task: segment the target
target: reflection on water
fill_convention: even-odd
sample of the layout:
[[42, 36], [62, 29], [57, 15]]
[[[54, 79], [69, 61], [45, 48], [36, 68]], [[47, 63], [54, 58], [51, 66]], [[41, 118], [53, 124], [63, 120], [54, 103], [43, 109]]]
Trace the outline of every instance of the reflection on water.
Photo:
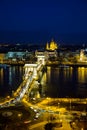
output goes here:
[[87, 68], [83, 67], [78, 67], [78, 82], [85, 83], [87, 80]]
[[51, 67], [47, 67], [47, 79], [50, 84], [51, 76]]
[[87, 94], [87, 68], [79, 67], [73, 67], [75, 68], [69, 67], [56, 67], [58, 68], [51, 67], [47, 67], [47, 90], [46, 95], [50, 97], [87, 97], [86, 92]]
[[0, 81], [1, 85], [0, 86], [3, 85], [3, 70], [4, 72], [3, 68], [1, 69], [0, 70]]
[[[41, 86], [42, 84], [41, 90], [42, 88], [41, 92], [45, 94], [44, 95], [51, 97], [87, 97], [87, 68], [85, 67], [47, 67], [47, 71], [45, 72], [41, 81]], [[15, 91], [18, 87], [22, 81], [23, 73], [23, 67], [21, 66], [11, 66], [7, 68], [0, 68], [0, 96], [5, 96], [9, 94], [11, 95], [13, 89]], [[42, 73], [39, 74], [42, 75]]]
[[10, 94], [11, 95], [12, 94], [12, 90], [14, 90], [14, 92], [22, 81], [23, 69], [23, 67], [21, 66], [9, 66], [11, 67], [1, 68], [0, 69], [0, 96], [6, 96]]
[[10, 66], [9, 71], [9, 85], [13, 84], [12, 83], [12, 68]]
[[67, 68], [64, 68], [63, 74], [64, 76], [64, 81], [66, 81], [72, 79], [72, 76], [73, 68], [71, 67]]

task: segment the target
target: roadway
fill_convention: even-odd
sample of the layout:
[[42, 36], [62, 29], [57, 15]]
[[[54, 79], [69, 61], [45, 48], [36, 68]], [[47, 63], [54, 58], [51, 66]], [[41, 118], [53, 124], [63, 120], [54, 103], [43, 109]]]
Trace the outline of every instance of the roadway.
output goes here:
[[[27, 99], [23, 99], [22, 102], [25, 106], [25, 107], [29, 107], [36, 112], [36, 115], [38, 115], [37, 118], [34, 119], [38, 121], [35, 124], [35, 122], [32, 124], [30, 124], [29, 129], [36, 130], [44, 130], [44, 126], [48, 123], [50, 122], [55, 124], [56, 123], [60, 122], [61, 120], [62, 124], [62, 127], [58, 128], [58, 126], [56, 126], [55, 125], [54, 130], [70, 130], [74, 129], [78, 130], [82, 130], [82, 125], [80, 128], [80, 123], [81, 125], [84, 124], [84, 120], [83, 120], [79, 117], [83, 114], [87, 114], [86, 112], [80, 111], [68, 111], [67, 109], [63, 108], [58, 108], [58, 106], [50, 106], [50, 104], [47, 104], [49, 98], [45, 99], [38, 103], [33, 104], [27, 101], [25, 100]], [[77, 121], [76, 119], [78, 118], [79, 120]], [[70, 122], [72, 122], [72, 123], [70, 126]], [[87, 123], [87, 119], [85, 122]], [[51, 102], [51, 97], [50, 100]], [[82, 121], [79, 121], [80, 120]], [[71, 126], [72, 125], [72, 128]]]
[[[48, 106], [44, 106], [44, 104], [42, 107], [37, 104], [35, 104], [35, 105], [31, 103], [26, 101], [26, 99], [23, 99], [22, 102], [25, 106], [25, 107], [29, 107], [35, 111], [37, 114], [39, 110], [39, 112], [40, 114], [37, 119], [39, 121], [29, 126], [29, 129], [36, 130], [41, 130], [39, 129], [44, 130], [45, 125], [50, 122], [54, 123], [54, 124], [59, 122], [62, 121], [62, 127], [57, 129], [62, 130], [66, 130], [67, 127], [67, 130], [72, 130], [70, 126], [69, 120], [70, 122], [72, 117], [73, 118], [74, 117], [69, 114], [69, 113], [66, 115], [63, 114], [65, 111], [66, 113], [66, 110], [63, 111], [63, 113], [60, 114], [62, 115], [58, 114], [60, 113], [56, 114], [54, 110], [56, 110], [56, 108], [54, 109], [50, 107], [49, 111], [48, 108]], [[53, 117], [54, 117], [56, 118], [52, 120]], [[60, 109], [60, 111], [63, 110], [63, 109]], [[56, 126], [55, 129], [56, 130]]]

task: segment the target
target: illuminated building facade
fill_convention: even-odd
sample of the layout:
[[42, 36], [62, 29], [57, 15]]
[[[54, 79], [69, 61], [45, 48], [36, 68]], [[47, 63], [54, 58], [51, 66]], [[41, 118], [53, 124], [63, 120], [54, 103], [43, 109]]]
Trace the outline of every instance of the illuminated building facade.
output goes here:
[[0, 53], [0, 63], [3, 63], [5, 56], [5, 54], [4, 53]]
[[55, 51], [59, 48], [58, 47], [57, 43], [53, 40], [51, 42], [46, 44], [46, 50], [48, 59], [50, 57], [57, 57], [57, 51]]
[[81, 50], [80, 55], [80, 61], [84, 61], [84, 52], [85, 51]]
[[81, 50], [80, 53], [80, 60], [79, 58], [80, 62], [87, 62], [87, 55], [85, 54], [85, 50]]
[[54, 51], [54, 50], [58, 49], [58, 46], [56, 42], [55, 43], [53, 39], [51, 42], [46, 44], [46, 50]]

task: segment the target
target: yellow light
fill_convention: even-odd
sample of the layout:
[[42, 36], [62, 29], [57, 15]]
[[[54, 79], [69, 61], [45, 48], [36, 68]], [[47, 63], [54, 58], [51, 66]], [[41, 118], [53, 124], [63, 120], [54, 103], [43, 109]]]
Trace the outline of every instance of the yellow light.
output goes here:
[[85, 58], [84, 53], [84, 52], [85, 51], [81, 50], [80, 55], [80, 61], [84, 62], [82, 61], [84, 61], [84, 56]]
[[0, 78], [1, 84], [3, 84], [3, 77], [4, 71], [3, 73], [4, 70], [2, 69], [4, 68], [0, 69], [0, 73], [1, 77]]
[[46, 49], [49, 50], [49, 44], [47, 43], [46, 45]]
[[22, 115], [22, 113], [20, 113], [19, 112], [18, 117], [21, 117]]
[[57, 49], [58, 49], [58, 47], [57, 43], [56, 43], [52, 40], [49, 45], [47, 42], [46, 47], [47, 50], [52, 50], [53, 51]]
[[86, 81], [87, 73], [87, 68], [81, 67], [79, 67], [78, 70], [78, 81], [81, 82], [85, 82]]

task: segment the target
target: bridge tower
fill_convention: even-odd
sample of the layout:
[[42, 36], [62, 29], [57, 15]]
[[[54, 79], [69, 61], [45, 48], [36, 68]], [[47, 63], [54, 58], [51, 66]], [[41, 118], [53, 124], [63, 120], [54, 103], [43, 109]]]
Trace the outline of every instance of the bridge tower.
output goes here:
[[45, 65], [46, 60], [45, 62], [45, 56], [43, 55], [37, 55], [37, 64], [43, 63], [41, 64], [44, 65]]
[[32, 75], [35, 79], [37, 76], [37, 64], [26, 64], [24, 65], [25, 73], [25, 78], [29, 78], [28, 77], [32, 72]]

